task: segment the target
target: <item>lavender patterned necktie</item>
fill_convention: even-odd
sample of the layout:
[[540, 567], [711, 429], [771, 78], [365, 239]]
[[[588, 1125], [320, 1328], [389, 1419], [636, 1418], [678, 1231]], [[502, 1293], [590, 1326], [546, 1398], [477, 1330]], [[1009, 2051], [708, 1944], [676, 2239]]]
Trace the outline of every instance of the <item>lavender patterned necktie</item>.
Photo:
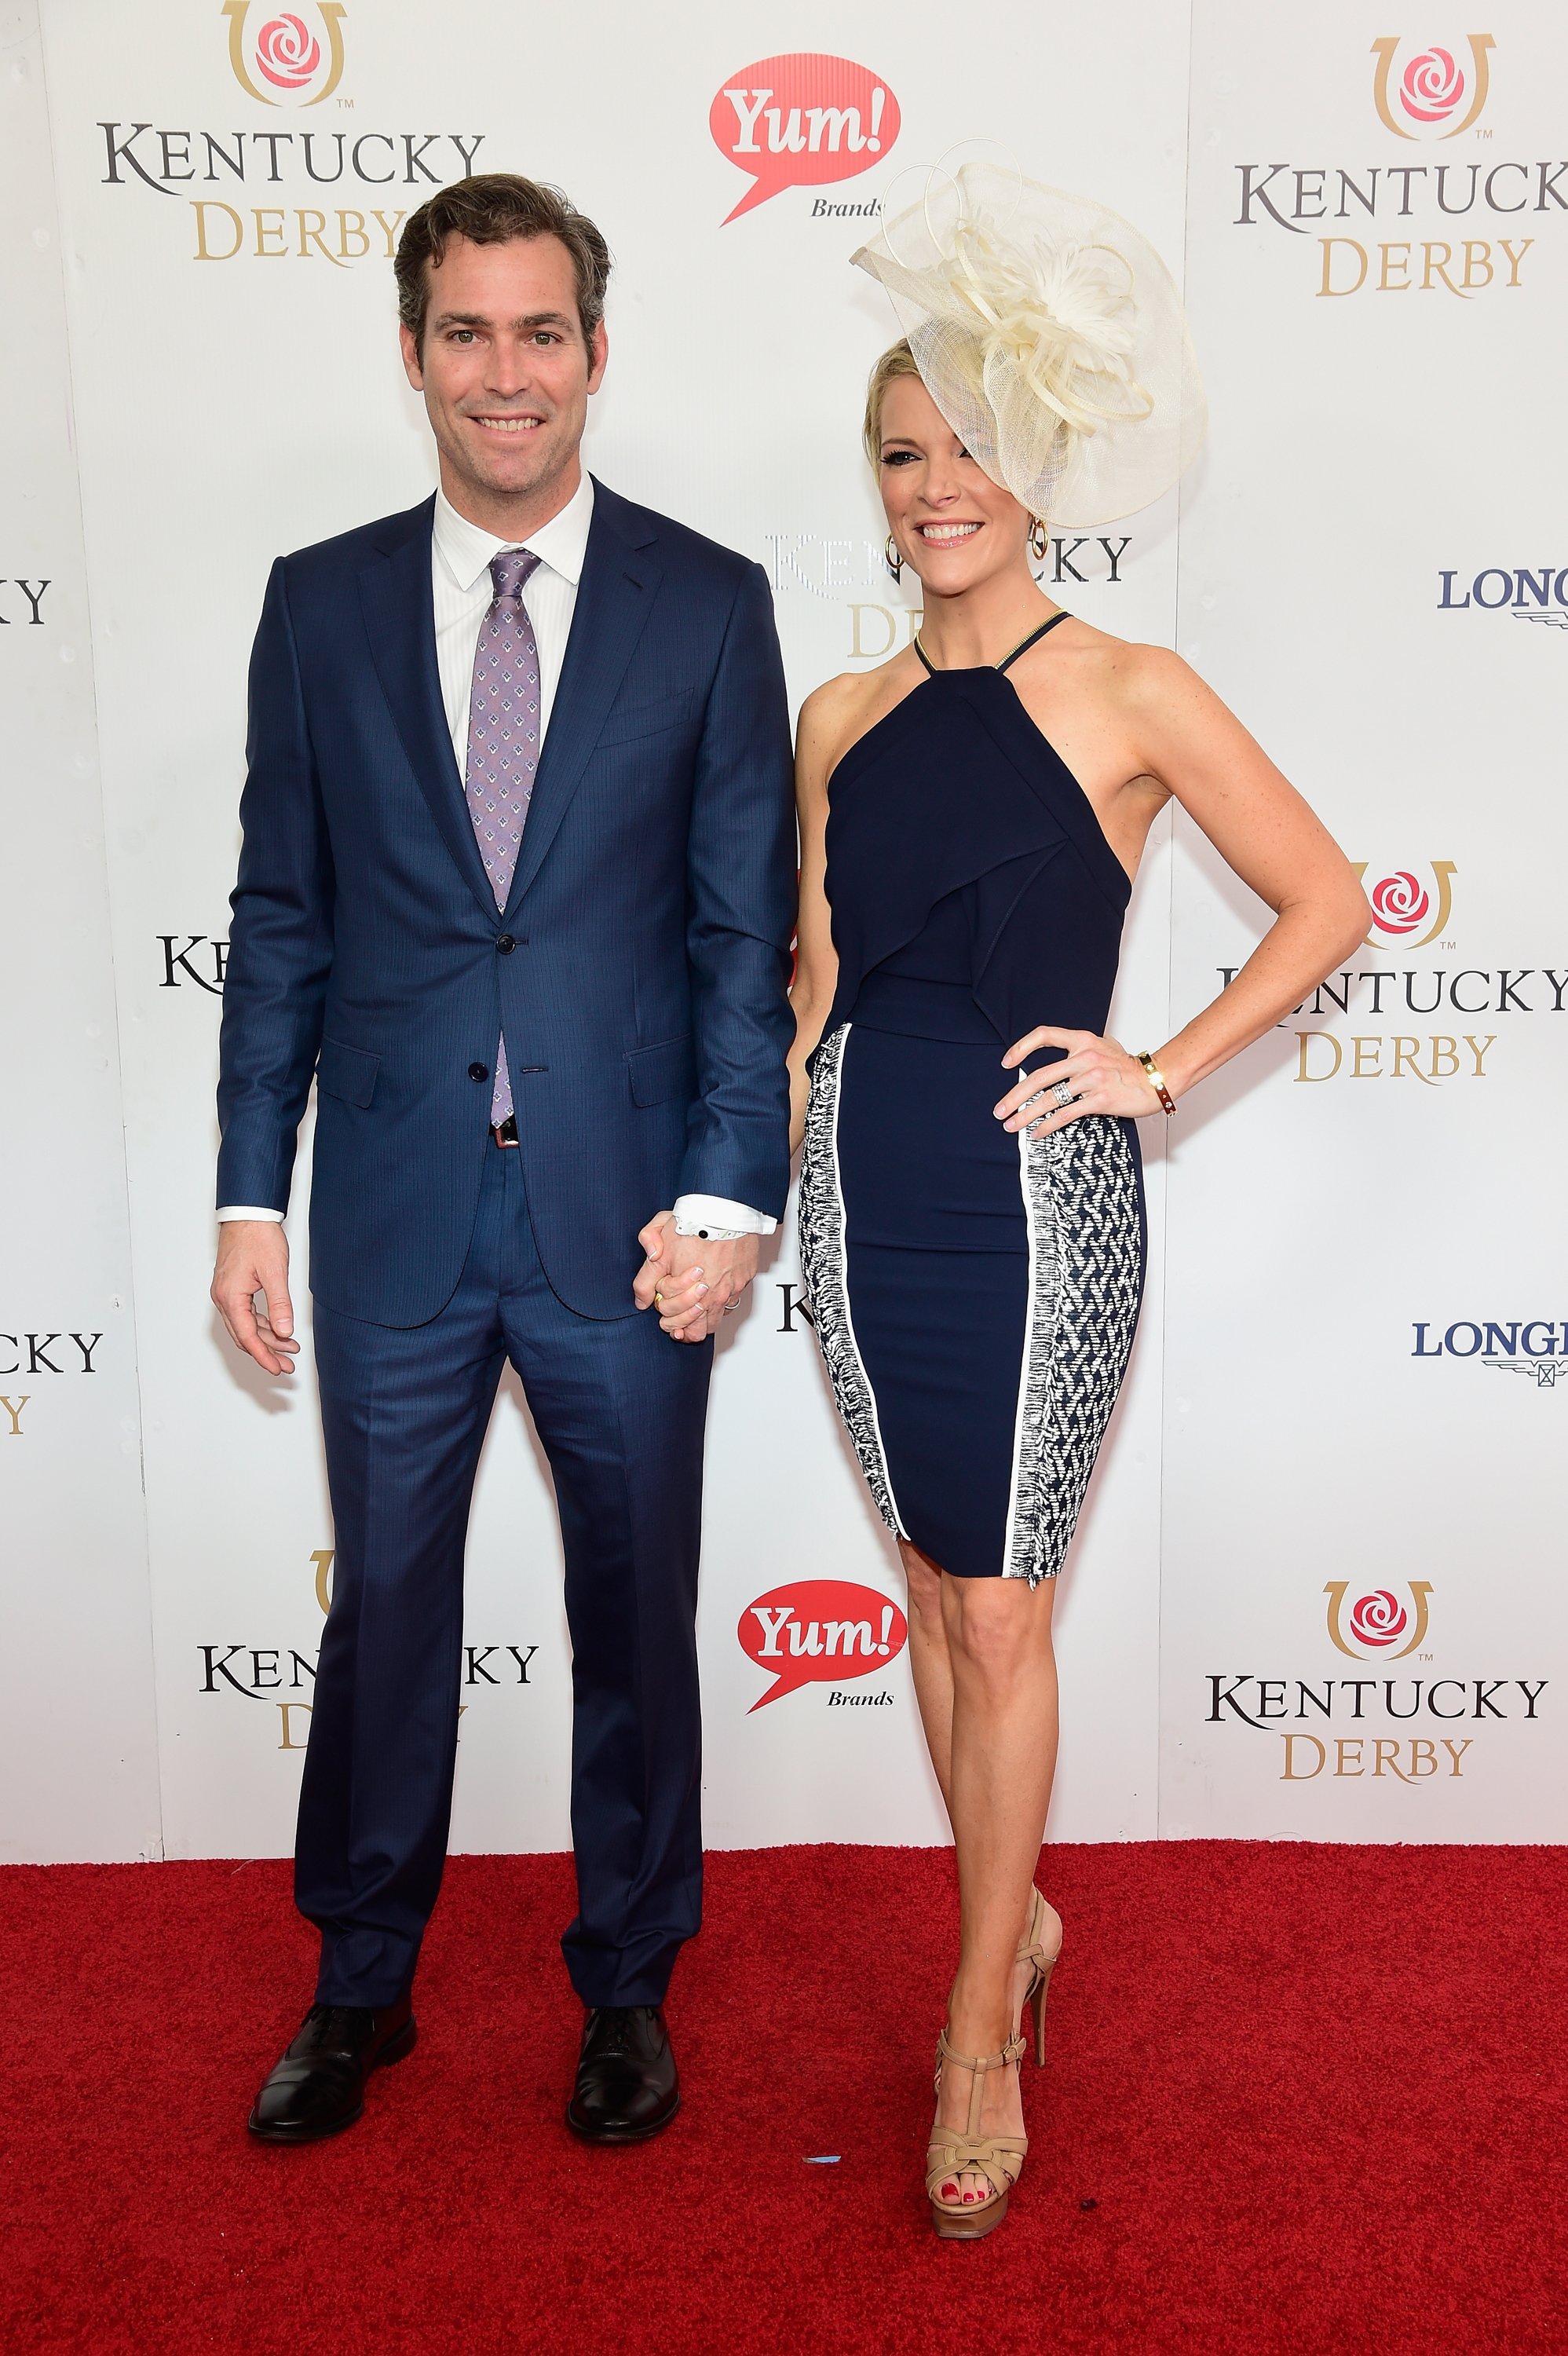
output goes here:
[[[478, 845], [499, 911], [506, 905], [513, 880], [540, 749], [539, 661], [533, 626], [519, 592], [540, 561], [532, 552], [517, 549], [499, 552], [489, 563], [495, 594], [479, 632], [474, 661], [465, 772], [466, 798]], [[498, 1044], [490, 1116], [493, 1126], [501, 1126], [515, 1109], [504, 1038]]]

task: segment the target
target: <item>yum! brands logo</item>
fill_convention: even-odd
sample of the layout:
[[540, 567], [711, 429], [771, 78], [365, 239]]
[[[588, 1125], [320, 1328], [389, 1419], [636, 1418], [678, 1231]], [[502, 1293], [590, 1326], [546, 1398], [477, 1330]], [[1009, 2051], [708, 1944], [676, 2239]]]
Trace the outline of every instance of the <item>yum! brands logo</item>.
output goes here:
[[[1366, 887], [1371, 913], [1372, 926], [1363, 945], [1371, 948], [1391, 944], [1413, 948], [1423, 947], [1446, 934], [1452, 911], [1454, 861], [1430, 862], [1430, 885], [1407, 869], [1387, 873]], [[1366, 878], [1367, 862], [1358, 862], [1354, 871], [1360, 882]]]
[[343, 18], [347, 11], [338, 0], [314, 0], [308, 17], [293, 12], [272, 14], [266, 5], [256, 6], [253, 0], [225, 0], [221, 14], [228, 19], [229, 59], [233, 75], [249, 96], [269, 105], [316, 106], [336, 91], [344, 70]]
[[837, 1683], [869, 1676], [887, 1667], [904, 1647], [908, 1632], [904, 1613], [878, 1591], [858, 1584], [834, 1580], [807, 1580], [781, 1587], [755, 1600], [741, 1615], [736, 1634], [743, 1654], [775, 1680], [751, 1708], [754, 1710], [808, 1683]]
[[[896, 142], [901, 120], [897, 99], [880, 77], [863, 66], [832, 56], [811, 53], [774, 56], [740, 69], [727, 78], [711, 101], [709, 132], [720, 152], [751, 177], [752, 184], [725, 219], [731, 222], [790, 186], [817, 186], [858, 177], [880, 162]], [[854, 210], [875, 213], [874, 202]]]
[[1427, 1634], [1431, 1582], [1419, 1580], [1408, 1582], [1409, 1607], [1390, 1590], [1382, 1589], [1361, 1594], [1347, 1610], [1345, 1599], [1350, 1590], [1349, 1581], [1330, 1581], [1324, 1590], [1328, 1598], [1327, 1626], [1330, 1639], [1339, 1651], [1353, 1658], [1401, 1659], [1419, 1649]]
[[1397, 36], [1375, 40], [1374, 105], [1384, 126], [1396, 135], [1406, 139], [1455, 138], [1476, 124], [1486, 104], [1489, 80], [1489, 54], [1496, 43], [1490, 34], [1470, 34], [1468, 70], [1449, 49], [1436, 46], [1399, 56], [1405, 46]]

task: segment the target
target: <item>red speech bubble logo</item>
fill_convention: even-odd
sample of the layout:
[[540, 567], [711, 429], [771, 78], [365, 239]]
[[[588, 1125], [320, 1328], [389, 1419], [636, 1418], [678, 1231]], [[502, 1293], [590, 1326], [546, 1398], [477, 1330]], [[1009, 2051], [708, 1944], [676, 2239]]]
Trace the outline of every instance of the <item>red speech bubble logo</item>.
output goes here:
[[741, 1613], [736, 1635], [745, 1655], [776, 1677], [773, 1686], [752, 1706], [753, 1710], [807, 1683], [842, 1681], [868, 1676], [886, 1667], [905, 1645], [908, 1623], [901, 1611], [878, 1591], [858, 1584], [834, 1580], [809, 1580], [786, 1585], [759, 1598]]
[[709, 131], [720, 151], [751, 177], [752, 184], [725, 220], [731, 221], [791, 185], [820, 185], [851, 177], [870, 168], [893, 147], [901, 123], [897, 99], [879, 75], [849, 60], [814, 53], [773, 57], [742, 68], [728, 77], [711, 102]]

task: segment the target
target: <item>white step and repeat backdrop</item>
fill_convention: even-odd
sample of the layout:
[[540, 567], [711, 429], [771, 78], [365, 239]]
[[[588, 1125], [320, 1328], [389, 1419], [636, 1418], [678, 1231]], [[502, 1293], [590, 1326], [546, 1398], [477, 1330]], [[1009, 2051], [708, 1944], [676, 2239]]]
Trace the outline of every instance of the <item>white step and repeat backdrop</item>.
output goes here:
[[[1509, 0], [1481, 19], [1329, 0], [1311, 12], [1234, 0], [991, 0], [964, 23], [932, 0], [636, 12], [600, 0], [555, 15], [449, 0], [0, 0], [0, 284], [12, 332], [0, 566], [5, 988], [0, 992], [3, 1855], [35, 1859], [280, 1853], [288, 1847], [333, 1545], [311, 1381], [269, 1388], [219, 1343], [210, 1308], [212, 1100], [251, 636], [273, 555], [416, 500], [432, 487], [431, 444], [397, 359], [389, 253], [408, 210], [467, 168], [514, 168], [559, 182], [602, 223], [615, 253], [610, 375], [589, 429], [594, 471], [768, 566], [794, 695], [901, 642], [915, 616], [880, 563], [882, 526], [857, 441], [864, 374], [893, 325], [849, 255], [898, 174], [977, 137], [1136, 218], [1184, 279], [1213, 408], [1211, 442], [1179, 498], [1105, 534], [1055, 536], [1042, 578], [1075, 613], [1119, 634], [1178, 646], [1235, 706], [1365, 867], [1374, 929], [1345, 971], [1147, 1141], [1154, 1269], [1136, 1361], [1060, 1601], [1066, 1738], [1053, 1835], [1546, 1840], [1568, 1831], [1560, 1483], [1568, 1402], [1563, 1220], [1568, 545], [1559, 424], [1568, 316], [1567, 24], [1549, 0]], [[786, 1227], [715, 1375], [702, 1622], [711, 1842], [933, 1841], [945, 1835], [912, 1708], [894, 1560], [832, 1420]], [[530, 1850], [567, 1845], [568, 1671], [554, 1513], [516, 1389], [493, 1426], [474, 1515], [455, 1847]], [[1267, 917], [1182, 822], [1157, 834], [1137, 888], [1116, 1023], [1135, 1042], [1163, 1038], [1243, 958]], [[844, 1619], [868, 1627], [849, 1659], [823, 1632]]]

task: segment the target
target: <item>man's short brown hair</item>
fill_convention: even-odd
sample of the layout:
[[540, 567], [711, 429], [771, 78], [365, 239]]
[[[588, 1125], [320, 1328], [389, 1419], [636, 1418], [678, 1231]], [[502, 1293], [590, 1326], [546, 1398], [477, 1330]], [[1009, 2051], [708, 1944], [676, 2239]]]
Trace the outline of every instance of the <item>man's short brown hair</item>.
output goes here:
[[589, 345], [603, 318], [611, 257], [602, 232], [556, 188], [508, 172], [471, 176], [442, 188], [411, 215], [401, 232], [394, 264], [400, 320], [421, 348], [431, 292], [426, 265], [440, 266], [449, 240], [458, 235], [480, 245], [552, 235], [566, 247], [573, 264], [579, 316], [585, 344]]

